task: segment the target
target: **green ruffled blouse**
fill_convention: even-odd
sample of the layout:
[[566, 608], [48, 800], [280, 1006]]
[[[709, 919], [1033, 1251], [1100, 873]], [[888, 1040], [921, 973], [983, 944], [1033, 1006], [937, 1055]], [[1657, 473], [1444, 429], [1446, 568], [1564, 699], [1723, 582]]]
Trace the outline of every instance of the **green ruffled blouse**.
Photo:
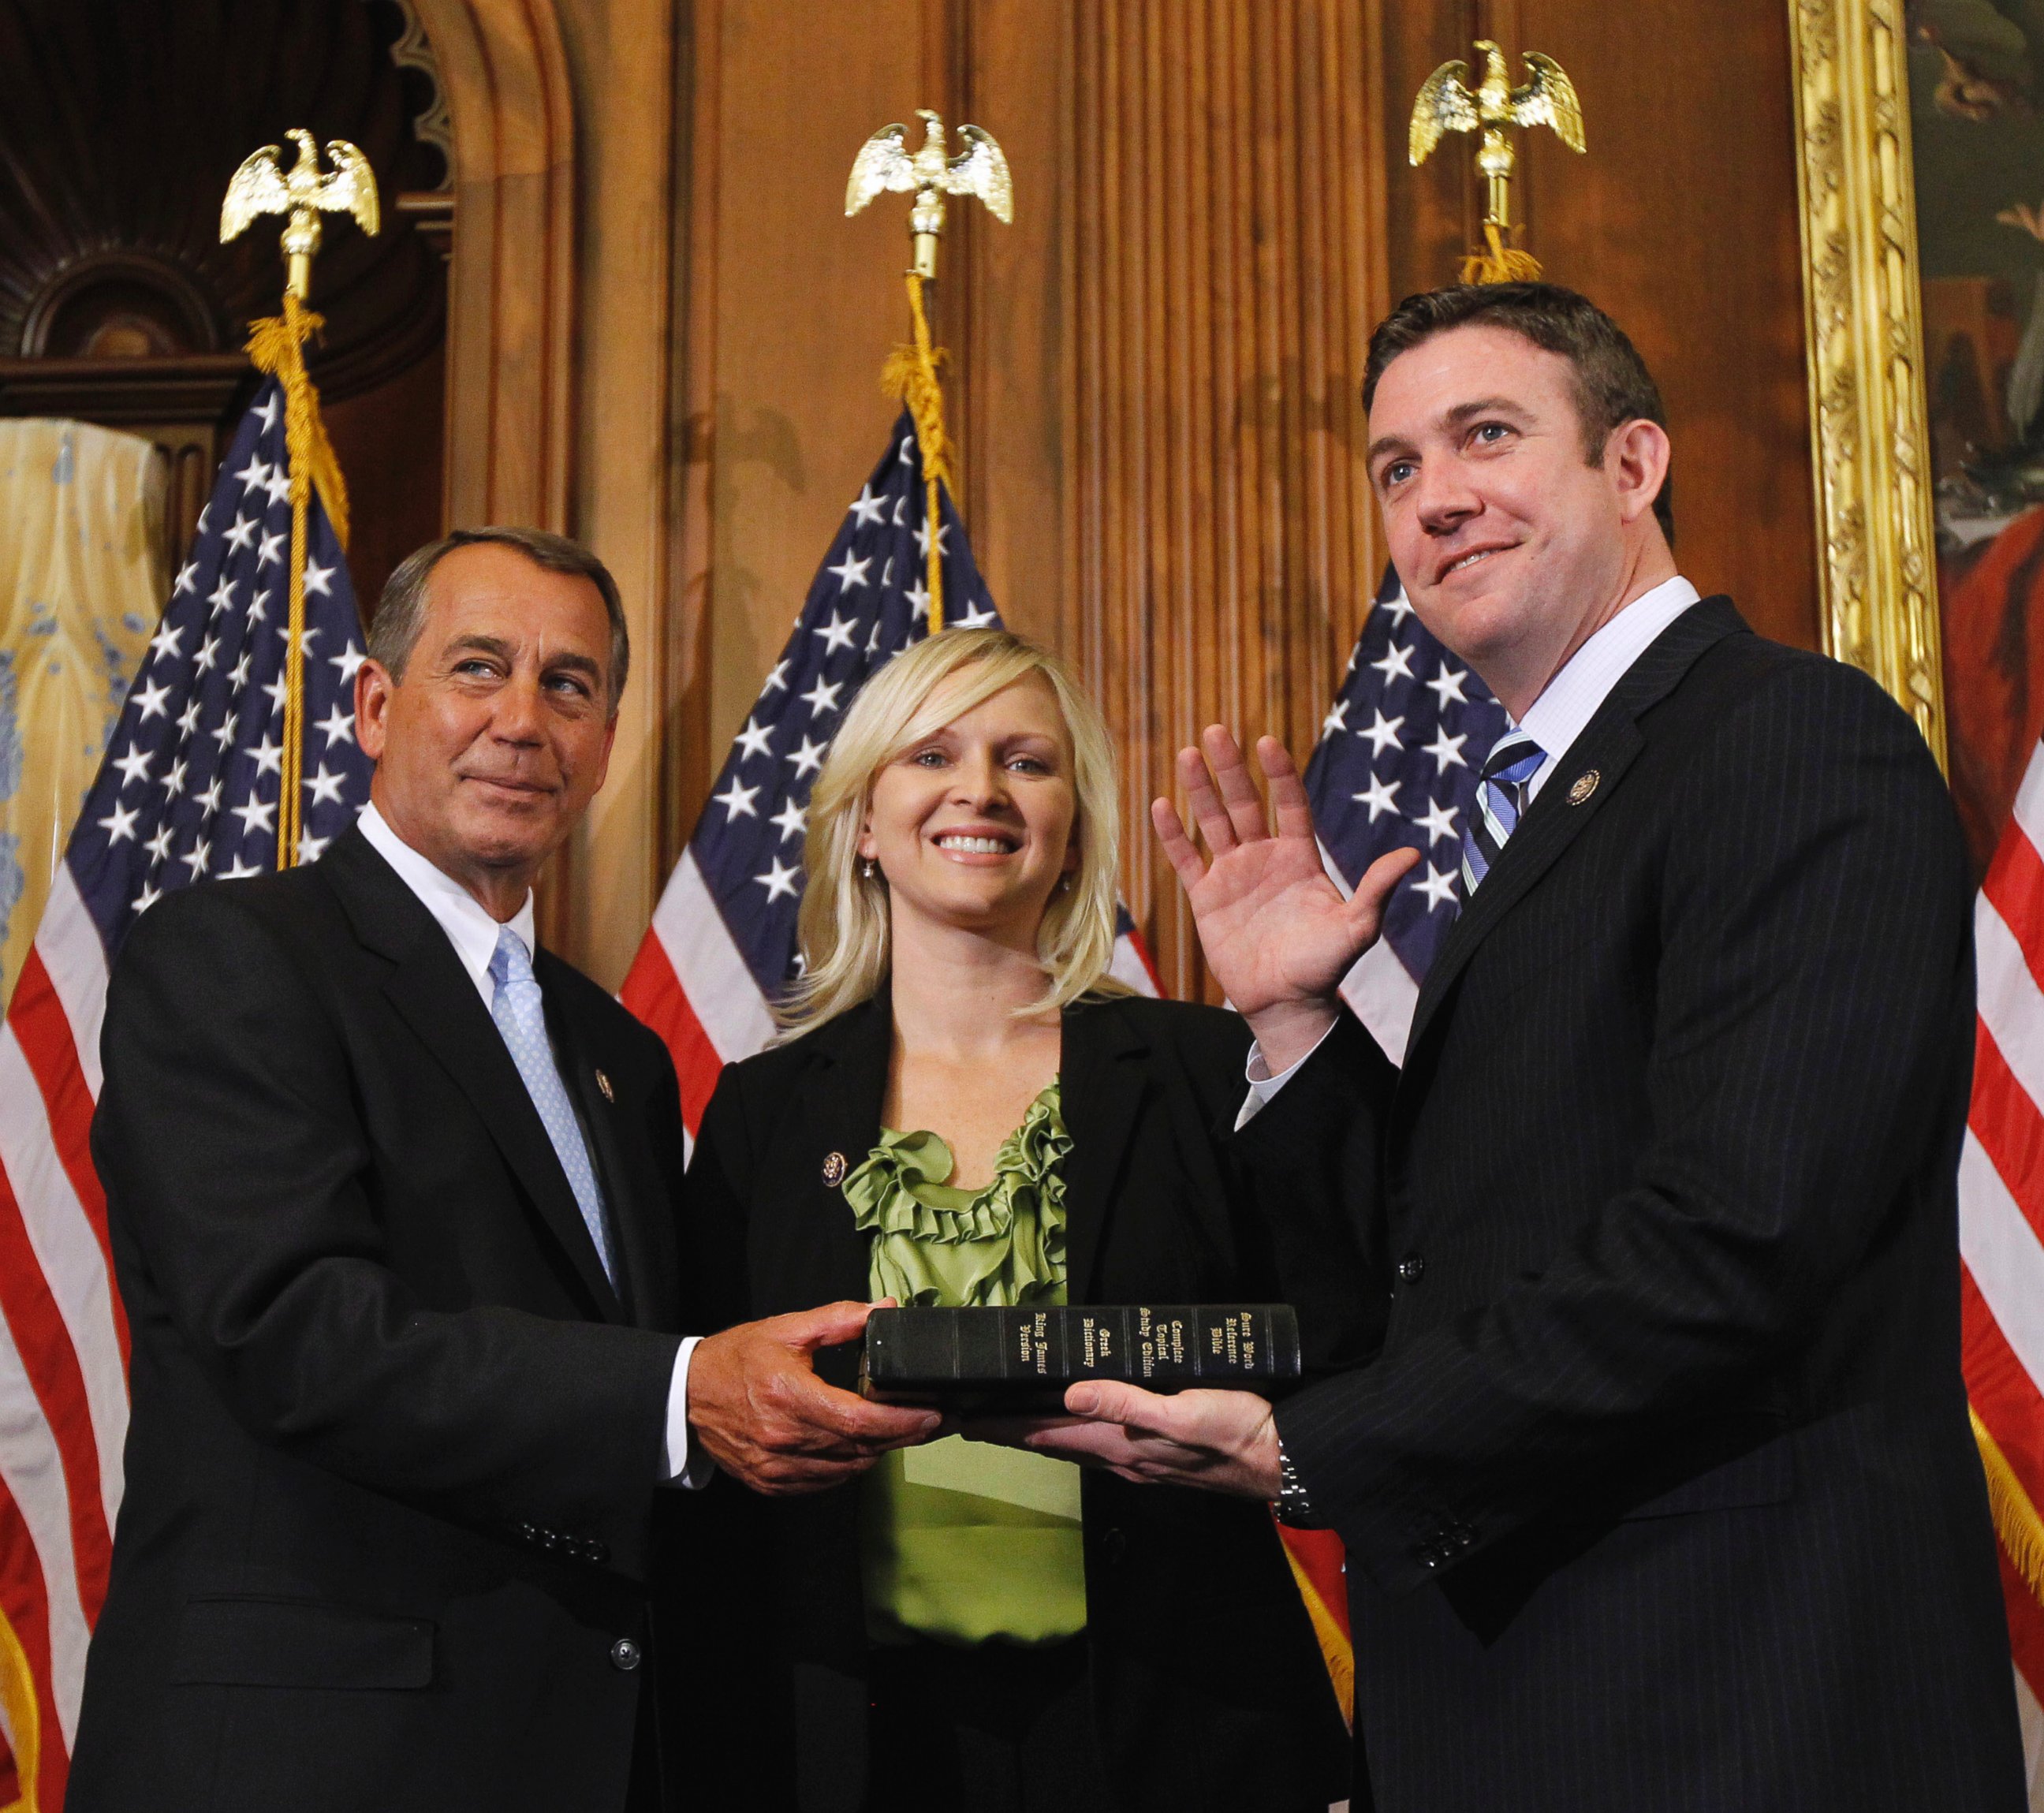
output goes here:
[[[867, 1475], [862, 1507], [862, 1566], [870, 1635], [881, 1642], [920, 1637], [967, 1646], [996, 1640], [1030, 1645], [1069, 1638], [1086, 1625], [1078, 1468], [1067, 1462], [955, 1438], [889, 1454]], [[1041, 1092], [997, 1154], [993, 1180], [976, 1192], [949, 1185], [955, 1159], [936, 1133], [882, 1129], [879, 1142], [841, 1185], [859, 1227], [871, 1235], [869, 1292], [912, 1307], [1061, 1304], [1066, 1300], [1066, 1219], [1060, 1163], [1073, 1143], [1062, 1120], [1057, 1081]]]

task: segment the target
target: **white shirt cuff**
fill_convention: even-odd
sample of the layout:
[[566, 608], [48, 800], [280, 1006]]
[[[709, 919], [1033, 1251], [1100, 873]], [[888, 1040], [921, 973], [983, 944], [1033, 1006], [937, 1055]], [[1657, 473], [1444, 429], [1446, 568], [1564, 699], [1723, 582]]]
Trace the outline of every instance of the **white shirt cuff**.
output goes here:
[[1239, 1132], [1276, 1097], [1334, 1029], [1332, 1022], [1310, 1050], [1285, 1070], [1274, 1077], [1270, 1074], [1259, 1044], [1253, 1042], [1244, 1070], [1248, 1093], [1239, 1111], [1234, 1129]]
[[697, 1489], [705, 1485], [715, 1471], [715, 1462], [703, 1450], [691, 1451], [687, 1413], [687, 1376], [693, 1354], [702, 1337], [684, 1337], [678, 1351], [670, 1385], [664, 1452], [665, 1471], [662, 1482], [683, 1489]]

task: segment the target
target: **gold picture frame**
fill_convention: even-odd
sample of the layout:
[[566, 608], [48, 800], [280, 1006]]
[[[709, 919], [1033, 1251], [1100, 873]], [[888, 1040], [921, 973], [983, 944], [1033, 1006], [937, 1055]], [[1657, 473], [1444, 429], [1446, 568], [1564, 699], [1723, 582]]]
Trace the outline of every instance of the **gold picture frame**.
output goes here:
[[1902, 0], [1789, 0], [1821, 621], [1827, 651], [1869, 673], [1910, 713], [1942, 766], [1946, 753], [1934, 509]]

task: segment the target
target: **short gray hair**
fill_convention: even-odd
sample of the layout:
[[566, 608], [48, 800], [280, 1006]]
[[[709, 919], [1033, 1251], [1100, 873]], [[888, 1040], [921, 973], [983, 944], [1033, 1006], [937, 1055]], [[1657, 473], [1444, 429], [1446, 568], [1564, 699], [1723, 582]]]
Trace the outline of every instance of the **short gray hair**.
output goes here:
[[409, 554], [393, 571], [382, 592], [367, 636], [367, 652], [396, 680], [400, 681], [424, 625], [427, 585], [432, 570], [448, 554], [466, 545], [497, 545], [512, 548], [546, 571], [582, 577], [591, 582], [602, 597], [610, 628], [608, 709], [615, 716], [630, 666], [628, 632], [618, 587], [609, 570], [594, 552], [568, 537], [540, 530], [507, 525], [459, 529]]

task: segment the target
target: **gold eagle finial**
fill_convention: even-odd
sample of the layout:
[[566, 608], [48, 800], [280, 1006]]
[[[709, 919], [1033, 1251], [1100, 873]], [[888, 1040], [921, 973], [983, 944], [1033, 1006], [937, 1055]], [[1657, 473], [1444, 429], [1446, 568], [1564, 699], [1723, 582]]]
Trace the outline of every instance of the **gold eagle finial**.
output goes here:
[[845, 213], [854, 216], [884, 190], [915, 192], [909, 228], [915, 241], [914, 271], [926, 279], [934, 279], [936, 240], [943, 231], [946, 194], [976, 194], [1003, 224], [1012, 220], [1012, 182], [1006, 157], [992, 136], [974, 125], [957, 129], [967, 148], [955, 156], [947, 156], [944, 125], [937, 113], [918, 109], [916, 117], [925, 122], [925, 141], [912, 153], [907, 148], [908, 126], [897, 121], [883, 128], [866, 140], [855, 159], [847, 190]]
[[1511, 230], [1508, 188], [1516, 156], [1506, 129], [1546, 125], [1573, 151], [1583, 153], [1586, 148], [1581, 103], [1569, 76], [1552, 59], [1534, 52], [1523, 55], [1529, 79], [1516, 88], [1510, 84], [1504, 56], [1495, 42], [1477, 40], [1474, 48], [1485, 55], [1485, 75], [1473, 90], [1468, 86], [1469, 66], [1459, 59], [1444, 63], [1429, 76], [1416, 95], [1408, 131], [1408, 161], [1415, 167], [1426, 160], [1446, 132], [1481, 132], [1477, 162], [1488, 186], [1485, 229], [1490, 255], [1474, 254], [1466, 266], [1465, 280], [1488, 281], [1506, 276], [1538, 275], [1539, 267], [1529, 255], [1505, 248], [1503, 236]]
[[380, 229], [380, 214], [375, 178], [367, 160], [357, 147], [345, 140], [330, 140], [325, 150], [333, 168], [322, 172], [318, 146], [309, 131], [294, 128], [286, 134], [297, 147], [297, 160], [287, 172], [282, 167], [280, 146], [268, 144], [245, 158], [230, 181], [222, 206], [220, 237], [224, 244], [237, 237], [261, 214], [282, 213], [288, 217], [281, 244], [289, 262], [286, 292], [303, 300], [309, 290], [310, 262], [321, 240], [321, 213], [344, 212], [352, 214], [366, 234], [374, 236]]

